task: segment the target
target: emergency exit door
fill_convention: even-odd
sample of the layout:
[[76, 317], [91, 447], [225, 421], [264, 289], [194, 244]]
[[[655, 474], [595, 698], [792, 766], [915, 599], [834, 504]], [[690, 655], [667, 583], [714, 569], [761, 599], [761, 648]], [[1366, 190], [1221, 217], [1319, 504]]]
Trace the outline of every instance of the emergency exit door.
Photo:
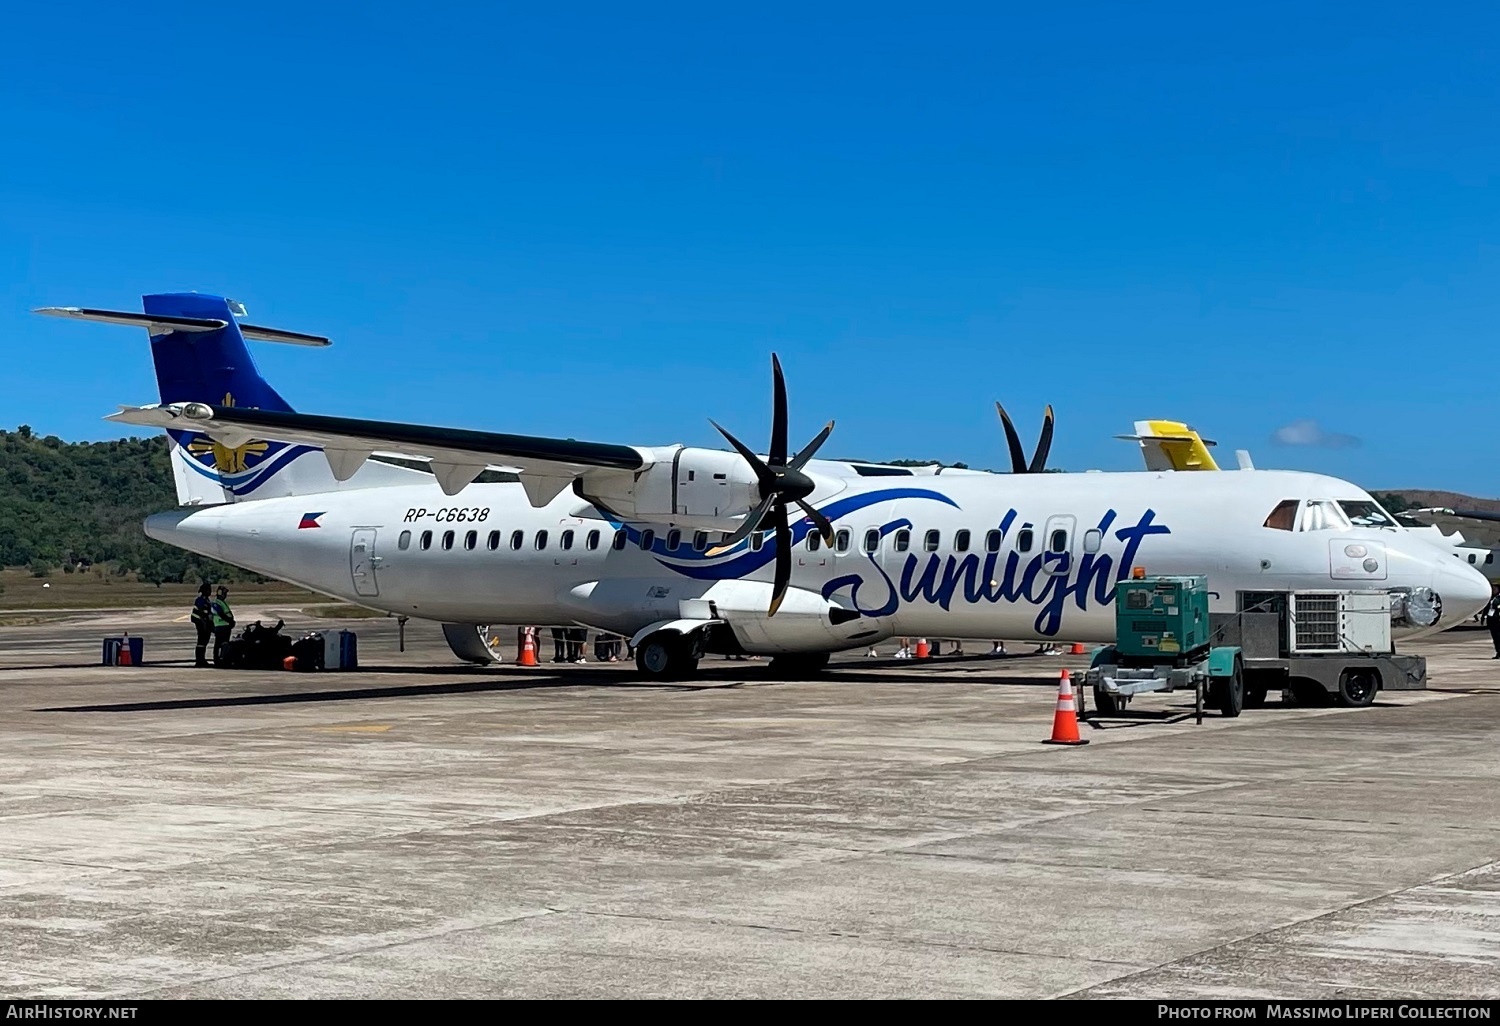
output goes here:
[[374, 554], [375, 541], [377, 533], [375, 529], [355, 529], [351, 540], [350, 563], [351, 573], [356, 594], [362, 596], [378, 596], [377, 568], [378, 562]]

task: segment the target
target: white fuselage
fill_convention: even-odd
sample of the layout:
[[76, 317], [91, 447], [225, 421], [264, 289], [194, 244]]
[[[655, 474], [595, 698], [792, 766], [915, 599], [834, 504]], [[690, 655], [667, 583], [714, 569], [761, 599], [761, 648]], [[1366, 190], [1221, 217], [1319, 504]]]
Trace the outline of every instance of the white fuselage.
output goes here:
[[1240, 593], [1314, 589], [1390, 591], [1432, 589], [1445, 607], [1438, 629], [1463, 621], [1488, 601], [1491, 589], [1479, 571], [1401, 529], [1339, 526], [1284, 530], [1264, 526], [1269, 513], [1285, 500], [1370, 500], [1366, 492], [1338, 479], [1292, 472], [1247, 471], [1210, 474], [1160, 473], [997, 475], [856, 478], [820, 477], [812, 500], [840, 532], [835, 547], [809, 541], [809, 522], [795, 523], [791, 588], [778, 614], [768, 618], [775, 543], [755, 536], [724, 553], [694, 549], [695, 530], [683, 527], [679, 546], [668, 549], [673, 525], [620, 524], [569, 492], [535, 509], [518, 483], [474, 484], [450, 497], [432, 482], [183, 509], [150, 517], [146, 532], [159, 540], [375, 609], [437, 621], [478, 624], [578, 624], [629, 636], [651, 624], [681, 617], [726, 620], [747, 652], [828, 652], [893, 636], [1103, 642], [1115, 639], [1114, 585], [1138, 566], [1151, 574], [1205, 574], [1214, 611], [1235, 611]]

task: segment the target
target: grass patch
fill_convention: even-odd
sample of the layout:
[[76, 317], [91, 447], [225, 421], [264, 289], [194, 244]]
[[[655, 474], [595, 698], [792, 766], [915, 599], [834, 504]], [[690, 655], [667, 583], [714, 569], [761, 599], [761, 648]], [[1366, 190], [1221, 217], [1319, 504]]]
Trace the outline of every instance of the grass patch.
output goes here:
[[386, 617], [388, 613], [350, 604], [333, 604], [306, 606], [301, 607], [301, 612], [309, 616], [328, 619], [348, 619], [381, 618]]
[[[155, 585], [137, 580], [133, 575], [118, 577], [101, 570], [69, 574], [56, 571], [46, 578], [35, 578], [25, 569], [12, 568], [0, 571], [0, 610], [42, 611], [56, 609], [125, 609], [179, 606], [186, 612], [190, 609], [198, 588], [196, 583]], [[295, 607], [327, 598], [282, 582], [254, 583], [229, 583], [231, 603], [281, 604]]]

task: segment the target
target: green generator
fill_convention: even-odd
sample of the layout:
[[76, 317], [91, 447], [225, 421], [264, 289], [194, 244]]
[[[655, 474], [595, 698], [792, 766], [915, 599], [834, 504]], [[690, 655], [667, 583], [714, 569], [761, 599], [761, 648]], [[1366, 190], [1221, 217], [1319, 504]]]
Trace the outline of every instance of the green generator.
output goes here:
[[1121, 580], [1116, 589], [1116, 649], [1121, 657], [1133, 663], [1148, 662], [1171, 663], [1201, 657], [1210, 644], [1207, 577], [1199, 575], [1189, 576], [1164, 576]]

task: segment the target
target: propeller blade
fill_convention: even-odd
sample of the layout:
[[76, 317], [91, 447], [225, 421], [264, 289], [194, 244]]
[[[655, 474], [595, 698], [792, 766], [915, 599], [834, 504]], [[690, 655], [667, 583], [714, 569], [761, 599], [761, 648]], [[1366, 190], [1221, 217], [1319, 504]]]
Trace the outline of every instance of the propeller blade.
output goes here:
[[710, 418], [710, 423], [721, 433], [732, 446], [751, 466], [757, 478], [758, 485], [763, 496], [773, 495], [777, 477], [764, 462], [733, 435]]
[[751, 512], [736, 531], [708, 552], [708, 556], [715, 556], [731, 548], [756, 530], [767, 513], [776, 500], [776, 494], [772, 493], [765, 498], [756, 509]]
[[777, 467], [784, 466], [787, 460], [787, 398], [784, 377], [778, 357], [773, 352], [773, 418], [771, 440], [768, 456], [770, 464]]
[[1024, 452], [1017, 432], [1012, 422], [1001, 404], [997, 401], [995, 406], [1005, 432], [1011, 457], [1013, 473], [1027, 473], [1027, 465]]
[[799, 498], [794, 500], [796, 504], [817, 527], [827, 545], [832, 548], [835, 539], [832, 524], [822, 512]]
[[820, 433], [800, 451], [796, 455], [789, 465], [790, 469], [801, 470], [817, 451], [830, 435], [835, 423], [831, 420]]
[[772, 597], [768, 611], [768, 617], [774, 616], [782, 603], [790, 580], [792, 565], [792, 534], [788, 524], [786, 506], [778, 502], [772, 511], [775, 527], [776, 549], [775, 572]]
[[1029, 468], [1029, 473], [1038, 473], [1043, 472], [1053, 436], [1054, 420], [1054, 414], [1053, 407], [1048, 403], [1044, 415], [1044, 421], [1038, 445]]

